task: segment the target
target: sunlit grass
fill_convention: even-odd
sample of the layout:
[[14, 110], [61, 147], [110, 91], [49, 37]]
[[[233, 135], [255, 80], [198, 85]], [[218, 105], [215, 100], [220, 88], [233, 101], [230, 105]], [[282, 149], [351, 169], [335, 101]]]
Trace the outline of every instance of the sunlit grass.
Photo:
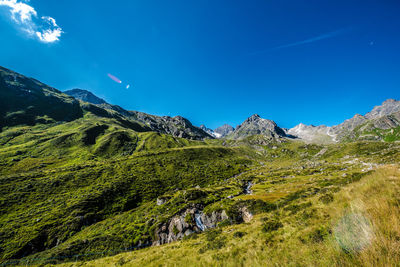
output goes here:
[[[325, 204], [319, 200], [319, 195], [309, 198], [312, 205], [294, 214], [290, 214], [282, 207], [272, 214], [258, 214], [251, 223], [224, 227], [219, 237], [226, 241], [221, 249], [211, 250], [201, 250], [207, 242], [205, 233], [194, 239], [122, 254], [89, 262], [69, 263], [65, 266], [118, 266], [122, 264], [126, 266], [295, 266], [396, 266], [400, 261], [400, 217], [399, 200], [400, 172], [396, 166], [386, 166], [352, 184], [346, 186], [339, 192], [334, 194], [334, 198], [332, 202]], [[335, 235], [338, 229], [337, 225], [349, 214], [357, 214], [369, 222], [370, 227], [364, 230], [368, 232], [368, 242], [358, 251], [349, 251], [340, 246]], [[266, 233], [262, 231], [264, 222], [272, 216], [279, 219], [284, 226], [274, 231]], [[235, 237], [234, 232], [243, 232], [243, 237]]]

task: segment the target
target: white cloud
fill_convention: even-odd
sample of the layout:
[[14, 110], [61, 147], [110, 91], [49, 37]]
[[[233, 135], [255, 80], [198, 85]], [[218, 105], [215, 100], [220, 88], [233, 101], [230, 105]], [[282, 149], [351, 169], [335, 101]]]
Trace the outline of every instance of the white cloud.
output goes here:
[[0, 6], [5, 6], [10, 8], [11, 10], [13, 20], [19, 23], [21, 23], [32, 20], [32, 16], [35, 17], [37, 16], [37, 13], [34, 8], [22, 2], [17, 2], [17, 0], [0, 0]]
[[48, 30], [44, 30], [41, 32], [36, 32], [36, 36], [38, 37], [40, 41], [48, 43], [51, 43], [59, 40], [60, 35], [61, 37], [62, 32], [60, 28], [56, 28], [58, 29]]
[[59, 40], [60, 37], [63, 32], [62, 30], [57, 24], [54, 18], [46, 16], [41, 17], [41, 19], [48, 24], [49, 28], [45, 29], [41, 31], [36, 31], [36, 35], [39, 39], [40, 41], [48, 43], [54, 42]]
[[29, 36], [37, 39], [42, 42], [46, 43], [50, 43], [58, 41], [61, 36], [63, 32], [61, 28], [57, 24], [55, 19], [51, 17], [47, 16], [43, 16], [38, 18], [36, 10], [31, 6], [27, 4], [28, 0], [24, 2], [19, 0], [0, 0], [0, 7], [3, 6], [9, 8], [11, 17], [14, 22], [17, 23], [18, 27]]

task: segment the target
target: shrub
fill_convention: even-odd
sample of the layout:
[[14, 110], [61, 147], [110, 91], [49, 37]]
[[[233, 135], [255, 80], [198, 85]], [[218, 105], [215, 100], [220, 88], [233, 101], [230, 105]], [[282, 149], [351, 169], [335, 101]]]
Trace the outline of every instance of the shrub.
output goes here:
[[206, 236], [206, 240], [209, 241], [213, 241], [221, 234], [222, 230], [220, 229], [210, 229], [205, 232]]
[[238, 232], [236, 232], [232, 235], [236, 238], [242, 238], [245, 234], [246, 236], [246, 232], [236, 231]]
[[186, 223], [190, 225], [190, 223], [191, 225], [193, 221], [193, 217], [192, 214], [188, 213], [187, 213], [184, 219]]
[[286, 210], [290, 211], [292, 215], [293, 214], [294, 214], [308, 207], [312, 206], [312, 203], [310, 202], [304, 202], [306, 203], [296, 204], [290, 205], [284, 208]]
[[309, 234], [309, 239], [310, 237], [311, 241], [316, 242], [316, 243], [321, 242], [329, 235], [330, 231], [329, 229], [323, 226], [320, 226], [320, 227], [314, 230]]
[[273, 219], [271, 220], [266, 221], [263, 223], [262, 230], [263, 232], [267, 233], [275, 231], [284, 226], [283, 225], [278, 219]]
[[219, 227], [223, 227], [226, 226], [231, 225], [231, 221], [228, 219], [226, 219], [224, 220], [220, 222], [219, 222], [217, 226]]
[[327, 204], [333, 201], [334, 198], [332, 194], [328, 193], [329, 194], [326, 194], [320, 197], [319, 200], [320, 201], [325, 204]]
[[173, 227], [173, 231], [174, 235], [176, 235], [180, 232], [179, 231], [176, 226], [175, 224]]

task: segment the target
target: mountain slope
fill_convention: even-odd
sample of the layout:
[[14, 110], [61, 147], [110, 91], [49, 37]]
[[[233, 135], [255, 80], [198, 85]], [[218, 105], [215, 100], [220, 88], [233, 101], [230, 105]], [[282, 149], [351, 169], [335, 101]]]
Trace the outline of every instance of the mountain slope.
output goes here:
[[221, 126], [215, 129], [214, 128], [214, 132], [219, 134], [222, 137], [224, 137], [228, 135], [232, 132], [234, 131], [234, 129], [231, 125], [225, 124]]
[[294, 136], [308, 142], [325, 143], [332, 143], [332, 136], [330, 136], [330, 132], [331, 128], [323, 125], [319, 126], [310, 125], [306, 125], [302, 123], [300, 123], [294, 127], [288, 130], [287, 129], [287, 134]]
[[66, 95], [57, 90], [42, 83], [34, 79], [29, 78], [0, 66], [0, 129], [7, 126], [24, 125], [33, 125], [37, 123], [51, 123], [63, 121], [70, 121], [83, 117], [83, 111], [80, 107], [79, 102], [72, 97]]
[[277, 126], [275, 122], [273, 121], [261, 118], [259, 115], [255, 114], [250, 117], [244, 121], [241, 125], [237, 126], [235, 130], [226, 136], [229, 139], [242, 139], [249, 136], [256, 135], [263, 135], [267, 137], [276, 138], [286, 137], [284, 130]]
[[64, 92], [64, 93], [73, 97], [79, 100], [87, 102], [94, 104], [106, 104], [106, 102], [102, 99], [96, 96], [92, 93], [86, 90], [80, 89], [73, 89], [65, 91]]
[[201, 129], [192, 125], [189, 120], [179, 116], [172, 118], [167, 116], [163, 117], [156, 116], [134, 111], [127, 111], [118, 106], [110, 105], [90, 92], [85, 90], [77, 89], [70, 90], [64, 93], [56, 89], [42, 83], [34, 79], [26, 77], [22, 75], [2, 67], [0, 67], [0, 130], [5, 127], [24, 125], [46, 124], [59, 122], [72, 121], [81, 118], [88, 112], [93, 114], [99, 117], [116, 119], [125, 125], [125, 127], [133, 129], [137, 131], [154, 131], [180, 137], [199, 140], [212, 137]]
[[152, 115], [137, 111], [128, 111], [116, 105], [112, 105], [88, 91], [80, 89], [72, 89], [74, 90], [65, 91], [65, 93], [75, 97], [80, 100], [93, 104], [100, 108], [112, 111], [127, 119], [139, 122], [147, 126], [152, 131], [166, 134], [170, 134], [177, 137], [187, 138], [197, 140], [201, 140], [205, 138], [214, 138], [210, 134], [197, 127], [192, 125], [190, 121], [180, 116], [173, 117], [165, 116], [159, 117], [161, 116]]
[[215, 138], [221, 138], [222, 136], [222, 135], [209, 128], [208, 128], [203, 124], [198, 127], [207, 133]]

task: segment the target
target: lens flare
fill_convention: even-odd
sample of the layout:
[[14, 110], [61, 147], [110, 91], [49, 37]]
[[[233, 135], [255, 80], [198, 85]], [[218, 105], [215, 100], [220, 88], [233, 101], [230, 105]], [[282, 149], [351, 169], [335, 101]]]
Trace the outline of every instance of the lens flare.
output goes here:
[[113, 75], [108, 73], [109, 74], [107, 74], [109, 78], [110, 78], [114, 81], [121, 84], [122, 82], [120, 79]]
[[345, 251], [349, 253], [355, 253], [360, 251], [370, 245], [374, 235], [372, 225], [368, 219], [360, 213], [354, 212], [346, 214], [340, 219], [338, 223], [334, 228], [334, 236], [339, 246]]
[[129, 89], [130, 88], [130, 84], [129, 83], [126, 87], [126, 89]]

